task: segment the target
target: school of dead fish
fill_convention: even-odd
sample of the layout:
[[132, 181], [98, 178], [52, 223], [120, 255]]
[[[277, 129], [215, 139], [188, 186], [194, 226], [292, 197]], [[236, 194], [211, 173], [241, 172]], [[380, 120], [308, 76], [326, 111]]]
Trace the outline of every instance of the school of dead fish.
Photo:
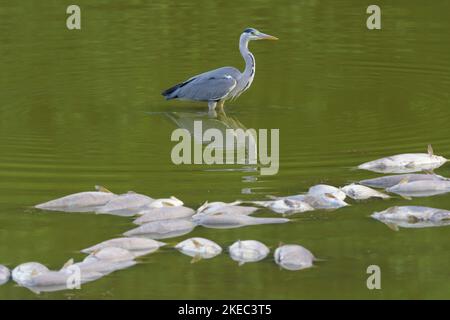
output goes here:
[[[224, 202], [206, 202], [196, 210], [184, 206], [183, 202], [175, 197], [156, 199], [133, 192], [122, 194], [115, 194], [100, 186], [96, 186], [96, 191], [80, 192], [36, 205], [35, 208], [47, 211], [72, 212], [91, 212], [137, 218], [132, 222], [138, 226], [126, 232], [123, 237], [111, 239], [81, 250], [86, 256], [84, 260], [77, 262], [70, 259], [58, 270], [51, 270], [37, 262], [29, 262], [21, 264], [10, 271], [6, 266], [0, 265], [0, 286], [11, 278], [20, 286], [26, 287], [36, 293], [66, 290], [74, 274], [78, 271], [81, 284], [96, 280], [115, 271], [124, 269], [137, 264], [136, 258], [152, 253], [167, 244], [158, 240], [176, 237], [190, 233], [198, 226], [227, 229], [254, 225], [286, 223], [290, 221], [286, 216], [323, 209], [332, 210], [347, 206], [346, 197], [358, 201], [372, 198], [389, 199], [393, 193], [407, 199], [436, 195], [450, 192], [450, 179], [435, 174], [431, 172], [450, 160], [434, 155], [431, 145], [427, 153], [401, 154], [388, 157], [361, 164], [358, 168], [375, 172], [395, 174], [365, 180], [338, 188], [328, 185], [321, 184], [311, 187], [306, 193], [281, 197], [273, 197], [269, 200]], [[417, 206], [395, 206], [380, 212], [373, 213], [371, 217], [384, 223], [392, 229], [434, 227], [450, 225], [450, 211], [441, 209]], [[287, 270], [300, 270], [312, 267], [316, 258], [308, 249], [296, 244], [280, 245], [273, 254], [274, 263]], [[262, 242], [255, 240], [239, 240], [228, 246], [229, 257], [240, 265], [263, 260], [269, 255], [270, 249]], [[192, 258], [191, 262], [213, 258], [222, 253], [224, 249], [215, 242], [205, 238], [193, 237], [176, 244], [173, 248]], [[252, 217], [262, 207], [284, 216], [275, 218]], [[385, 189], [384, 193], [372, 188]]]

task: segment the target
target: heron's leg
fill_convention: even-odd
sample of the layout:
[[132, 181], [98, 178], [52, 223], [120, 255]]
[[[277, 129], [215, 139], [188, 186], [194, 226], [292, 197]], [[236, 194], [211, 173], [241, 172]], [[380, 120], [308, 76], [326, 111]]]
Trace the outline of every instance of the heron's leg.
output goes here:
[[219, 110], [223, 110], [225, 100], [220, 100], [218, 104], [218, 108]]
[[209, 112], [210, 111], [211, 111], [215, 109], [217, 104], [217, 102], [215, 101], [208, 101]]

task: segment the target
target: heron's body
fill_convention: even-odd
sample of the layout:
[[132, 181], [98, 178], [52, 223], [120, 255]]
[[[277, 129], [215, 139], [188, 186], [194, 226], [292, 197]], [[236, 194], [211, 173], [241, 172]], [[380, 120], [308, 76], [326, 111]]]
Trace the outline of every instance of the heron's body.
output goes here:
[[269, 39], [276, 39], [275, 37], [264, 34], [254, 29], [250, 28], [244, 31], [240, 38], [239, 44], [239, 48], [245, 62], [245, 68], [243, 72], [233, 67], [223, 67], [197, 75], [164, 91], [162, 94], [167, 100], [174, 99], [200, 101], [208, 102], [208, 105], [211, 110], [215, 108], [218, 103], [223, 104], [224, 101], [236, 98], [251, 86], [255, 75], [255, 69], [256, 65], [254, 55], [248, 50], [248, 43], [250, 40]]

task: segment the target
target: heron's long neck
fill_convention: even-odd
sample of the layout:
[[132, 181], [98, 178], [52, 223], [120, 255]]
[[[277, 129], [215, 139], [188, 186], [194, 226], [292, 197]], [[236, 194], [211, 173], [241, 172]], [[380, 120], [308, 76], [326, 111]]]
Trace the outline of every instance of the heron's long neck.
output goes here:
[[249, 77], [253, 75], [255, 71], [255, 59], [252, 53], [250, 52], [248, 48], [248, 44], [249, 40], [243, 37], [242, 36], [240, 40], [239, 47], [240, 51], [245, 61], [245, 69], [243, 73], [245, 75]]

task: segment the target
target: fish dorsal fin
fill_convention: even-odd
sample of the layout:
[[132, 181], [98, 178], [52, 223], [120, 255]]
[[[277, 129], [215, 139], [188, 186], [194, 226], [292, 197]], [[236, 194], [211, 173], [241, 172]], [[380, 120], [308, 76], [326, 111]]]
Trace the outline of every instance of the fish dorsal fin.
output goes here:
[[31, 275], [32, 277], [33, 275], [33, 277], [38, 275], [39, 274], [36, 270], [32, 270]]
[[197, 210], [197, 212], [201, 212], [207, 207], [208, 203], [208, 201], [205, 201]]
[[281, 240], [278, 245], [278, 247], [280, 247], [284, 245], [284, 244]]
[[397, 224], [389, 222], [384, 223], [392, 230], [395, 231], [399, 231], [399, 228]]
[[192, 242], [196, 248], [200, 248], [201, 247], [201, 243], [197, 240], [196, 239], [192, 239]]
[[431, 144], [428, 144], [428, 148], [427, 152], [428, 150], [428, 155], [433, 156], [434, 154], [434, 152]]
[[129, 191], [125, 194], [136, 194], [136, 192], [134, 191]]
[[422, 171], [425, 172], [423, 173], [430, 175], [435, 175], [434, 171], [432, 170], [434, 169], [427, 169]]
[[191, 263], [196, 263], [200, 261], [202, 259], [200, 255], [197, 255], [193, 257], [191, 261]]
[[336, 199], [337, 199], [333, 194], [329, 193], [325, 193], [324, 195], [329, 198]]
[[95, 188], [95, 190], [99, 192], [112, 193], [111, 191], [104, 187], [100, 185], [96, 185]]
[[393, 206], [395, 207], [391, 207], [386, 210], [386, 213], [395, 213], [398, 208], [397, 206]]
[[243, 261], [239, 261], [238, 264], [238, 266], [241, 266], [245, 264], [245, 262]]
[[72, 265], [73, 265], [74, 261], [74, 259], [73, 258], [69, 259], [62, 267], [61, 270], [65, 269]]
[[409, 177], [406, 177], [401, 180], [400, 181], [398, 184], [401, 185], [399, 184], [404, 184], [409, 182]]

